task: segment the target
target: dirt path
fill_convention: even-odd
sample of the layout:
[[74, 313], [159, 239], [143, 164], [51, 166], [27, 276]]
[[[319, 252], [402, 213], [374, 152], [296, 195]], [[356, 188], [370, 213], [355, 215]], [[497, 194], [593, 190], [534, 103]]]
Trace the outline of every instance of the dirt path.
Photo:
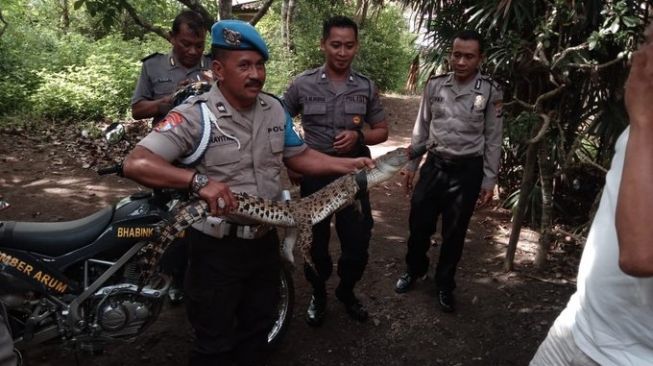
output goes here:
[[[337, 280], [335, 272], [328, 284], [329, 294], [328, 312], [324, 326], [316, 329], [305, 325], [304, 314], [310, 294], [301, 270], [295, 271], [296, 296], [295, 313], [285, 339], [270, 361], [270, 366], [409, 365], [525, 365], [573, 290], [579, 248], [574, 246], [555, 249], [549, 273], [537, 273], [532, 268], [533, 247], [526, 233], [517, 254], [517, 271], [507, 274], [501, 270], [507, 239], [509, 215], [505, 210], [487, 209], [476, 212], [471, 224], [463, 257], [457, 275], [458, 311], [453, 314], [441, 313], [436, 305], [432, 277], [419, 283], [413, 291], [403, 295], [394, 294], [393, 287], [396, 279], [405, 269], [403, 260], [407, 236], [408, 198], [404, 195], [399, 176], [384, 185], [371, 189], [375, 226], [370, 252], [370, 261], [357, 292], [370, 311], [370, 320], [363, 325], [351, 321], [333, 295]], [[11, 208], [0, 212], [0, 220], [55, 221], [82, 217], [138, 189], [135, 183], [116, 177], [97, 177], [92, 169], [84, 169], [74, 147], [66, 143], [55, 145], [49, 141], [20, 134], [0, 133], [0, 192], [12, 204]], [[104, 354], [92, 357], [81, 353], [77, 356], [81, 365], [185, 365], [190, 345], [190, 332], [183, 306], [166, 308], [156, 324], [134, 342], [112, 345]], [[391, 125], [391, 140], [373, 151], [378, 155], [394, 147], [407, 145], [419, 101], [416, 97], [385, 96], [384, 101]], [[75, 355], [56, 346], [48, 346], [26, 353], [30, 366], [76, 365]], [[439, 249], [436, 244], [429, 252], [432, 263], [436, 262]], [[331, 250], [337, 258], [338, 242], [332, 242]]]

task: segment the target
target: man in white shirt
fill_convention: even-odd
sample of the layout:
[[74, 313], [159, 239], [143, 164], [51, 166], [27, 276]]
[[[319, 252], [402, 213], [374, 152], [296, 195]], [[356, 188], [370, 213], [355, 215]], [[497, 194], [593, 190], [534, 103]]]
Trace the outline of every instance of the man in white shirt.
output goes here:
[[631, 71], [625, 87], [625, 101], [631, 124], [618, 139], [611, 167], [608, 173], [599, 208], [594, 219], [580, 263], [576, 292], [555, 322], [531, 362], [530, 366], [573, 365], [610, 365], [617, 366], [653, 364], [653, 226], [650, 221], [653, 213], [653, 121], [653, 40], [650, 36], [649, 41], [634, 54]]

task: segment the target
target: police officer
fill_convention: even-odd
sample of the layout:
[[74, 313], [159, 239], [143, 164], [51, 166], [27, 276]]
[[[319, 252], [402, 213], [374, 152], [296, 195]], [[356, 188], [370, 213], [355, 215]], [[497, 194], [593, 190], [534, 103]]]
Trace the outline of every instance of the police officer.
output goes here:
[[[406, 258], [407, 272], [400, 277], [396, 284], [395, 291], [401, 293], [408, 291], [418, 277], [425, 275], [429, 262], [426, 254], [430, 244], [430, 238], [435, 233], [437, 217], [442, 214], [442, 244], [435, 277], [438, 299], [441, 309], [447, 313], [456, 310], [453, 292], [455, 285], [454, 277], [457, 265], [461, 257], [467, 228], [476, 203], [481, 207], [491, 200], [496, 182], [500, 156], [502, 129], [502, 92], [493, 80], [479, 73], [479, 67], [483, 54], [481, 35], [473, 31], [463, 31], [454, 38], [450, 61], [453, 72], [430, 79], [424, 90], [412, 137], [412, 145], [428, 142], [429, 150], [426, 160], [420, 171], [420, 176], [411, 199], [411, 209], [409, 219], [410, 235], [408, 241]], [[419, 161], [413, 160], [408, 166], [405, 176], [406, 189], [410, 190]]]
[[[388, 127], [377, 89], [372, 81], [351, 69], [351, 64], [358, 50], [358, 29], [356, 23], [347, 17], [337, 16], [324, 21], [320, 47], [326, 58], [324, 66], [303, 72], [293, 81], [284, 95], [284, 100], [291, 115], [301, 115], [306, 143], [311, 147], [332, 156], [369, 157], [370, 152], [367, 146], [385, 142], [388, 136]], [[336, 212], [336, 228], [341, 244], [341, 256], [338, 262], [339, 285], [336, 289], [336, 296], [344, 305], [349, 316], [358, 321], [365, 321], [369, 314], [354, 294], [354, 286], [361, 278], [368, 260], [368, 249], [373, 223], [368, 192], [359, 195], [360, 206], [355, 204]], [[305, 276], [313, 287], [313, 293], [307, 313], [307, 324], [318, 327], [323, 322], [326, 306], [326, 295], [325, 282], [331, 274], [333, 266], [329, 253], [330, 227], [331, 215], [313, 227], [313, 240], [311, 254], [317, 272], [305, 265]], [[308, 196], [335, 180], [339, 176], [321, 177], [305, 177], [301, 178], [301, 196]], [[299, 178], [290, 171], [291, 179]], [[364, 124], [370, 128], [364, 129]]]
[[[344, 174], [374, 164], [369, 158], [334, 158], [308, 148], [293, 130], [292, 121], [279, 100], [261, 91], [265, 81], [265, 63], [268, 58], [268, 48], [252, 25], [238, 20], [223, 20], [212, 26], [212, 71], [217, 81], [208, 92], [190, 99], [170, 112], [138, 145], [127, 158], [124, 169], [126, 176], [150, 187], [188, 188], [209, 205], [212, 216], [189, 229], [190, 261], [186, 278], [187, 314], [196, 336], [190, 359], [190, 365], [263, 365], [268, 333], [274, 324], [279, 296], [279, 275], [280, 269], [279, 240], [275, 230], [267, 226], [228, 216], [236, 204], [232, 192], [242, 192], [270, 199], [278, 199], [281, 191], [280, 180], [283, 164], [304, 174]], [[210, 124], [210, 137], [207, 148], [193, 169], [179, 167], [170, 163], [195, 151], [195, 145], [200, 140], [205, 122]]]
[[169, 54], [154, 53], [142, 59], [142, 66], [141, 73], [131, 100], [132, 115], [134, 119], [140, 119], [153, 118], [152, 125], [156, 125], [173, 107], [171, 98], [173, 93], [180, 87], [190, 82], [199, 81], [210, 77], [206, 74], [210, 69], [210, 57], [203, 54], [206, 37], [206, 31], [201, 15], [191, 10], [185, 10], [178, 14], [174, 19], [169, 37], [172, 48]]
[[[210, 57], [203, 55], [206, 37], [206, 32], [201, 15], [191, 10], [185, 10], [178, 14], [174, 19], [169, 39], [172, 45], [172, 51], [167, 54], [155, 53], [143, 59], [142, 69], [132, 99], [132, 117], [138, 119], [153, 118], [152, 126], [156, 125], [168, 112], [172, 107], [172, 95], [180, 87], [190, 82], [207, 79], [210, 72]], [[161, 263], [163, 272], [172, 275], [173, 281], [169, 294], [172, 303], [180, 303], [183, 299], [183, 279], [188, 258], [184, 240], [177, 240], [169, 248], [162, 258]]]

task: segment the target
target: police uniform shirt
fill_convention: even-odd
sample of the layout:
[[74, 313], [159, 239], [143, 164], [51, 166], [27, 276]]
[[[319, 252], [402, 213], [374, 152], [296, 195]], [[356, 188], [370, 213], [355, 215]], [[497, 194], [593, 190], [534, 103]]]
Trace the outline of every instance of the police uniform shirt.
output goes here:
[[[412, 144], [417, 145], [428, 141], [430, 151], [439, 155], [455, 159], [461, 157], [484, 156], [484, 174], [482, 188], [491, 189], [496, 183], [501, 153], [502, 123], [502, 106], [503, 94], [498, 85], [490, 78], [479, 73], [467, 84], [460, 86], [456, 83], [453, 72], [429, 79], [424, 90], [412, 136]], [[409, 168], [415, 170], [419, 162], [416, 159], [410, 163]]]
[[372, 125], [385, 120], [385, 114], [375, 85], [370, 79], [352, 70], [346, 79], [344, 87], [334, 91], [323, 67], [306, 71], [295, 78], [285, 93], [283, 98], [289, 112], [293, 117], [301, 113], [305, 141], [310, 147], [328, 154], [335, 154], [333, 143], [335, 136], [344, 130], [354, 130], [362, 128], [363, 122]]
[[[144, 99], [155, 100], [170, 95], [176, 91], [180, 82], [188, 79], [198, 81], [201, 73], [211, 69], [211, 58], [205, 55], [202, 56], [199, 63], [193, 67], [187, 68], [179, 62], [172, 51], [168, 54], [155, 53], [143, 59], [141, 73], [131, 100], [131, 106]], [[164, 116], [155, 117], [154, 123]]]
[[214, 179], [228, 184], [232, 192], [242, 192], [270, 199], [279, 199], [281, 187], [280, 179], [283, 166], [283, 159], [302, 153], [307, 147], [292, 129], [292, 119], [288, 116], [280, 102], [273, 97], [263, 93], [259, 95], [250, 115], [254, 116], [254, 121], [249, 121], [228, 103], [215, 83], [209, 91], [191, 99], [172, 110], [139, 144], [170, 162], [192, 153], [200, 140], [202, 128], [200, 102], [204, 102], [217, 119], [218, 128], [212, 123], [211, 135], [207, 150], [194, 168]]

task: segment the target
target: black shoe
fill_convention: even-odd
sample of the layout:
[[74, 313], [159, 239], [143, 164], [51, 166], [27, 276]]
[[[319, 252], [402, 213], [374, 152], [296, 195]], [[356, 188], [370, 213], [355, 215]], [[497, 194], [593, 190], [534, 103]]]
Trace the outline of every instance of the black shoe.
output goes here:
[[439, 290], [437, 293], [438, 297], [438, 301], [442, 311], [445, 312], [449, 313], [454, 312], [455, 308], [455, 300], [452, 291], [447, 291]]
[[314, 327], [318, 327], [321, 326], [324, 320], [326, 305], [326, 296], [317, 295], [313, 294], [312, 296], [307, 310], [306, 319], [307, 324]]
[[369, 314], [365, 308], [355, 296], [353, 292], [349, 292], [341, 290], [340, 288], [336, 288], [335, 292], [336, 296], [343, 304], [347, 313], [351, 319], [355, 320], [359, 322], [364, 322], [368, 320]]
[[398, 280], [397, 281], [395, 287], [395, 292], [398, 293], [404, 293], [410, 290], [415, 282], [417, 278], [413, 276], [407, 272], [403, 274], [402, 274]]

